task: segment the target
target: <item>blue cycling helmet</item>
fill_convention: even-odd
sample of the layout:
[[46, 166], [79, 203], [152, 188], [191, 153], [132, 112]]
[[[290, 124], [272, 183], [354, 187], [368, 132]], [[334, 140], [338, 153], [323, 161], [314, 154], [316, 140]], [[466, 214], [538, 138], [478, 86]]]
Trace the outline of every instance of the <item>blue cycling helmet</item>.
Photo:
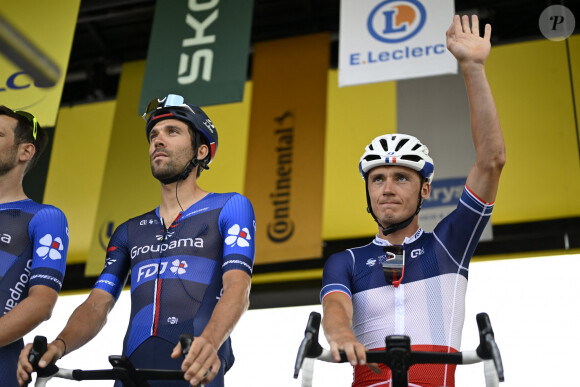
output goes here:
[[184, 98], [180, 95], [170, 94], [162, 99], [155, 99], [151, 101], [142, 117], [146, 120], [146, 133], [148, 141], [150, 132], [156, 123], [166, 119], [177, 119], [186, 123], [197, 133], [200, 134], [201, 141], [207, 145], [209, 149], [209, 155], [204, 161], [205, 165], [210, 164], [214, 158], [217, 151], [218, 143], [218, 135], [217, 130], [212, 122], [202, 109], [197, 106], [185, 103]]

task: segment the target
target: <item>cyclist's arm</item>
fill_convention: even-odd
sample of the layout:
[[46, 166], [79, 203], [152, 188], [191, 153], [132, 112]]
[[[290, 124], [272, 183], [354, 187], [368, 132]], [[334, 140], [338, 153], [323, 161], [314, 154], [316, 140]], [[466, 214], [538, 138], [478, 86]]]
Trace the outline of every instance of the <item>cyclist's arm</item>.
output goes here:
[[345, 294], [341, 292], [333, 292], [325, 295], [322, 301], [323, 311], [323, 316], [322, 325], [334, 360], [338, 362], [340, 359], [339, 351], [344, 351], [349, 361], [352, 365], [362, 365], [366, 364], [365, 346], [358, 342], [351, 328], [352, 324], [353, 308], [351, 299]]
[[479, 22], [475, 15], [472, 19], [472, 27], [469, 26], [469, 18], [465, 15], [462, 20], [456, 15], [447, 33], [447, 47], [459, 62], [465, 81], [470, 109], [471, 132], [476, 152], [476, 161], [467, 178], [467, 186], [476, 195], [485, 202], [491, 203], [495, 201], [501, 171], [505, 163], [505, 147], [497, 111], [491, 90], [485, 74], [485, 62], [490, 52], [490, 46], [491, 26], [486, 24], [483, 37], [479, 37]]
[[[216, 375], [220, 368], [220, 361], [216, 352], [230, 335], [234, 327], [248, 307], [251, 282], [250, 276], [242, 270], [229, 270], [223, 276], [223, 294], [217, 303], [210, 319], [200, 337], [196, 337], [187, 356], [182, 365], [182, 370], [187, 370], [185, 378], [193, 384], [200, 382], [209, 383]], [[172, 353], [172, 358], [181, 356], [179, 344]], [[204, 376], [211, 366], [211, 372], [204, 378]]]
[[53, 289], [47, 286], [41, 285], [31, 286], [29, 291], [29, 295], [8, 312], [0, 317], [0, 347], [5, 346], [21, 338], [31, 331], [41, 323], [49, 319], [59, 294]]
[[[107, 316], [115, 303], [114, 297], [109, 293], [100, 289], [93, 289], [87, 299], [79, 306], [74, 310], [65, 327], [57, 337], [65, 341], [67, 354], [81, 347], [97, 335], [106, 322]], [[64, 343], [60, 340], [55, 340], [48, 346], [45, 354], [38, 363], [41, 368], [61, 358], [65, 353]], [[18, 371], [17, 370], [19, 384], [24, 385], [32, 371], [32, 367], [28, 361], [28, 356], [32, 345], [28, 344], [22, 351], [19, 358]]]

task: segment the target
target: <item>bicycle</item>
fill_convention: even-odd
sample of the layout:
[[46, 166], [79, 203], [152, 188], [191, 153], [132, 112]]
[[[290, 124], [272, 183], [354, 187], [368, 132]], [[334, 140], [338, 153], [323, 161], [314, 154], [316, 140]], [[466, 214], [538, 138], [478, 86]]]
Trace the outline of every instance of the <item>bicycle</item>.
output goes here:
[[[489, 317], [486, 313], [479, 313], [476, 317], [480, 339], [480, 343], [475, 350], [451, 353], [412, 351], [409, 336], [393, 335], [385, 337], [386, 347], [385, 351], [367, 351], [366, 355], [368, 363], [383, 363], [391, 369], [392, 387], [408, 387], [408, 369], [415, 364], [471, 364], [484, 362], [484, 373], [487, 387], [498, 387], [500, 382], [504, 382], [504, 372], [500, 352], [495, 340]], [[334, 362], [329, 350], [322, 348], [318, 341], [321, 316], [318, 312], [311, 312], [305, 332], [305, 336], [299, 347], [295, 364], [294, 376], [296, 380], [302, 368], [302, 387], [311, 387], [315, 360], [330, 362]], [[347, 362], [346, 354], [341, 351], [341, 362]]]
[[[145, 369], [136, 369], [126, 356], [116, 355], [112, 355], [108, 357], [113, 369], [94, 370], [68, 369], [60, 368], [53, 363], [44, 368], [38, 368], [38, 362], [47, 349], [47, 339], [43, 336], [36, 336], [29, 357], [29, 361], [32, 365], [37, 375], [35, 387], [44, 387], [50, 379], [55, 377], [65, 379], [78, 381], [89, 380], [117, 380], [122, 382], [125, 387], [150, 387], [148, 381], [153, 380], [184, 380], [184, 372], [177, 370]], [[180, 336], [183, 357], [186, 356], [193, 340], [192, 336], [188, 334], [184, 334]], [[194, 387], [204, 387], [201, 383]]]

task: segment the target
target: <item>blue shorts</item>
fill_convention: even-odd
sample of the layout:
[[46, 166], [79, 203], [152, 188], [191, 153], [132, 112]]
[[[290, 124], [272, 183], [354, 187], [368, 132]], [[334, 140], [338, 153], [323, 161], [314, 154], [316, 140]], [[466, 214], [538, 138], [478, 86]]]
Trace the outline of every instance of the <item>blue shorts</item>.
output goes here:
[[[159, 337], [150, 337], [141, 344], [131, 355], [129, 359], [135, 368], [175, 370], [180, 370], [183, 361], [183, 357], [173, 360], [170, 356], [176, 344], [171, 343]], [[149, 380], [150, 387], [185, 387], [191, 385], [186, 381], [161, 381]], [[224, 387], [225, 362], [220, 356], [221, 365], [220, 370], [212, 382], [206, 385], [208, 387]], [[117, 381], [113, 387], [123, 387], [122, 383]]]
[[6, 346], [0, 348], [0, 385], [3, 387], [18, 387], [17, 376], [17, 370], [18, 358], [23, 347], [24, 347], [22, 338]]

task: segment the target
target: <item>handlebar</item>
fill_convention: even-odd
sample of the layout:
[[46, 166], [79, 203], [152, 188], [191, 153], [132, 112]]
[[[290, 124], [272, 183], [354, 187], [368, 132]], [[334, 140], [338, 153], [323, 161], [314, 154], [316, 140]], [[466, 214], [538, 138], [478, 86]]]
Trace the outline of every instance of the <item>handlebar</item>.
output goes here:
[[480, 338], [480, 343], [476, 351], [478, 355], [483, 359], [492, 359], [500, 382], [504, 382], [504, 373], [503, 366], [499, 349], [495, 341], [494, 334], [489, 317], [486, 313], [479, 313], [476, 317]]
[[[122, 382], [125, 387], [150, 387], [148, 380], [184, 380], [184, 372], [179, 370], [139, 369], [135, 368], [127, 357], [114, 355], [109, 356], [109, 361], [112, 365], [112, 369], [99, 370], [83, 370], [77, 369], [73, 370], [60, 368], [53, 363], [49, 364], [46, 368], [38, 368], [38, 362], [47, 350], [47, 342], [46, 337], [40, 336], [36, 336], [28, 359], [37, 375], [35, 387], [44, 387], [50, 378], [57, 377], [72, 380], [80, 381], [87, 380], [118, 380]], [[179, 338], [184, 358], [187, 354], [193, 341], [193, 337], [188, 334], [182, 334]], [[202, 387], [201, 383], [195, 387]]]
[[[486, 313], [481, 313], [476, 316], [480, 339], [479, 345], [475, 351], [467, 351], [451, 353], [412, 351], [409, 336], [394, 335], [385, 337], [386, 349], [383, 351], [366, 351], [367, 363], [383, 363], [391, 369], [393, 387], [408, 387], [408, 369], [415, 364], [471, 364], [483, 361], [485, 370], [486, 384], [490, 386], [495, 386], [504, 381], [504, 372], [500, 352], [495, 340], [489, 317]], [[319, 330], [321, 318], [320, 314], [316, 312], [311, 312], [305, 332], [305, 336], [300, 345], [295, 363], [294, 378], [296, 379], [301, 369], [303, 369], [303, 386], [309, 386], [312, 378], [311, 374], [313, 365], [305, 363], [305, 359], [314, 359], [331, 362], [333, 361], [330, 351], [322, 348], [318, 342]], [[345, 352], [340, 351], [341, 362], [348, 362]]]

